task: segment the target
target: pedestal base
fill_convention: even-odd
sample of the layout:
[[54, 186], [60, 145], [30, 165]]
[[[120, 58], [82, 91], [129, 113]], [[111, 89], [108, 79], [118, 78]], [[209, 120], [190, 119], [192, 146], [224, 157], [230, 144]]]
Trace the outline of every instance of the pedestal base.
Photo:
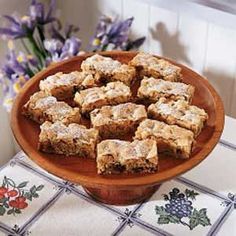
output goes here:
[[130, 188], [126, 190], [127, 189], [114, 189], [104, 188], [98, 189], [100, 188], [94, 188], [83, 186], [84, 190], [93, 198], [101, 202], [106, 204], [119, 205], [127, 205], [139, 203], [148, 198], [161, 186], [159, 185], [154, 185], [156, 186], [135, 187]]

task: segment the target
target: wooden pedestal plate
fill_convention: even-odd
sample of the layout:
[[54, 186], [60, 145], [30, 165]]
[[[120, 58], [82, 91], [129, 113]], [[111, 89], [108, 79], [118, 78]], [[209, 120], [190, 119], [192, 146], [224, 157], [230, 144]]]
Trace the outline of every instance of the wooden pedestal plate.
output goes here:
[[[59, 71], [65, 72], [69, 72], [80, 69], [80, 64], [84, 59], [93, 54], [86, 54], [56, 64], [51, 66], [39, 73], [27, 82], [16, 99], [14, 103], [11, 115], [11, 124], [14, 135], [17, 141], [25, 153], [42, 168], [55, 175], [75, 183], [81, 184], [89, 195], [102, 202], [118, 205], [133, 204], [141, 201], [151, 196], [161, 183], [171, 179], [191, 169], [205, 159], [213, 149], [217, 143], [223, 130], [224, 120], [224, 111], [221, 99], [214, 89], [208, 82], [208, 81], [195, 72], [184, 66], [171, 61], [182, 68], [183, 78], [184, 82], [194, 85], [196, 89], [193, 101], [193, 104], [205, 109], [209, 115], [209, 119], [201, 134], [197, 138], [196, 146], [189, 160], [184, 160], [176, 159], [166, 156], [161, 157], [159, 163], [159, 172], [152, 174], [127, 174], [103, 176], [97, 174], [95, 160], [87, 158], [81, 158], [77, 156], [73, 156], [67, 157], [59, 155], [42, 153], [37, 150], [38, 136], [40, 131], [39, 125], [21, 115], [21, 108], [27, 101], [32, 94], [39, 90], [39, 81]], [[122, 62], [126, 63], [136, 55], [136, 52], [123, 52], [113, 51], [111, 52], [103, 52], [101, 55], [109, 56]]]

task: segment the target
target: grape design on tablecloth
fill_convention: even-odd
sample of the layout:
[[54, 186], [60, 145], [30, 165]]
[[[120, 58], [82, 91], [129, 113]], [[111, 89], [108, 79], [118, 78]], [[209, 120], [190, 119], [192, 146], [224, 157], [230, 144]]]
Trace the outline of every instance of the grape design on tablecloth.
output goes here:
[[16, 184], [12, 179], [5, 176], [4, 177], [2, 183], [0, 187], [0, 216], [2, 216], [6, 213], [9, 215], [13, 214], [14, 215], [22, 213], [22, 210], [28, 207], [30, 201], [31, 202], [34, 198], [38, 198], [39, 196], [38, 192], [42, 190], [44, 187], [44, 185], [40, 185], [38, 186], [34, 185], [30, 188], [28, 188], [28, 181], [21, 182], [20, 184]]
[[186, 189], [183, 193], [178, 188], [174, 188], [168, 194], [164, 194], [164, 200], [168, 202], [163, 206], [156, 206], [155, 210], [157, 215], [159, 215], [158, 224], [167, 224], [172, 223], [177, 224], [181, 224], [187, 227], [191, 230], [200, 225], [205, 226], [211, 225], [209, 217], [207, 215], [207, 209], [203, 208], [199, 210], [193, 207], [193, 202], [199, 194], [193, 190]]

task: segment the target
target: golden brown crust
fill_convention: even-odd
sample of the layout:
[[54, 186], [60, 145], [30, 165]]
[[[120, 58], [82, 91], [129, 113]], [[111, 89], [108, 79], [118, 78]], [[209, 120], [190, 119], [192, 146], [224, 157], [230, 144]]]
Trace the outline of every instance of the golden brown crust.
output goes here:
[[99, 80], [104, 80], [109, 82], [114, 81], [120, 81], [126, 84], [127, 85], [131, 85], [135, 78], [136, 74], [136, 72], [134, 68], [128, 65], [120, 63], [120, 62], [111, 58], [102, 56], [97, 54], [96, 54], [92, 56], [83, 61], [81, 65], [81, 69], [85, 72], [92, 74]]
[[74, 71], [70, 73], [65, 73], [59, 72], [53, 75], [49, 76], [45, 79], [40, 81], [39, 88], [40, 86], [40, 90], [44, 91], [47, 95], [51, 95], [55, 97], [59, 100], [64, 100], [73, 97], [76, 91], [87, 88], [96, 86], [97, 84], [95, 79], [92, 74], [85, 73], [85, 72]]
[[39, 140], [38, 149], [44, 152], [68, 155], [79, 155], [85, 157], [95, 158], [95, 149], [99, 138], [97, 130], [93, 129], [88, 129], [84, 126], [73, 123], [67, 126], [60, 122], [53, 123], [46, 121], [40, 127], [41, 131], [39, 136]]
[[181, 68], [172, 64], [169, 62], [163, 59], [159, 59], [147, 53], [138, 53], [129, 63], [129, 65], [134, 66], [138, 72], [139, 76], [141, 77], [145, 76], [149, 77], [153, 77], [157, 79], [162, 79], [168, 81], [177, 82], [182, 80]]
[[22, 114], [40, 124], [41, 124], [46, 121], [56, 122], [57, 121], [61, 121], [61, 122], [66, 124], [73, 123], [79, 123], [81, 118], [80, 112], [79, 108], [74, 108], [70, 107], [67, 103], [63, 102], [58, 102], [56, 98], [55, 97], [46, 95], [43, 91], [39, 91], [31, 96], [28, 102], [23, 106], [22, 110]]
[[185, 83], [175, 82], [165, 81], [160, 79], [156, 79], [151, 77], [149, 78], [145, 77], [141, 82], [141, 84], [138, 90], [138, 98], [142, 100], [147, 100], [150, 102], [155, 102], [161, 97], [165, 97], [173, 100], [177, 100], [181, 99], [186, 101], [191, 102], [194, 94], [194, 87], [191, 85], [183, 84]]
[[158, 163], [158, 159], [156, 142], [153, 140], [136, 140], [132, 142], [118, 140], [114, 139], [115, 140], [105, 140], [98, 144], [97, 149], [97, 168], [99, 174], [106, 174], [126, 172], [127, 173], [137, 173], [135, 172], [144, 173], [151, 173], [157, 170]]
[[176, 101], [165, 99], [167, 98], [160, 98], [155, 104], [151, 104], [148, 108], [148, 117], [163, 121], [168, 124], [173, 125], [175, 124], [180, 126], [181, 127], [188, 129], [194, 132], [195, 136], [197, 136], [201, 131], [208, 117], [207, 113], [202, 109], [198, 108], [197, 106], [189, 105], [187, 101], [181, 100]]
[[76, 104], [80, 107], [81, 107], [82, 113], [86, 113], [91, 111], [96, 108], [99, 108], [105, 105], [114, 105], [130, 101], [132, 95], [131, 92], [130, 88], [128, 86], [121, 82], [111, 82], [106, 85], [107, 86], [90, 88], [76, 93], [75, 96], [74, 100]]
[[147, 114], [144, 105], [139, 105], [132, 103], [126, 103], [113, 106], [104, 106], [100, 109], [96, 109], [90, 113], [91, 123], [93, 127], [99, 130], [99, 134], [104, 138], [112, 137], [116, 136], [120, 136], [134, 131], [139, 123], [146, 118], [147, 118]]
[[147, 119], [143, 121], [142, 121], [139, 126], [135, 134], [135, 139], [141, 140], [144, 139], [154, 139], [157, 143], [158, 151], [161, 152], [167, 152], [177, 157], [185, 159], [189, 158], [191, 153], [192, 147], [194, 143], [194, 136], [193, 132], [175, 125], [169, 125], [159, 121]]

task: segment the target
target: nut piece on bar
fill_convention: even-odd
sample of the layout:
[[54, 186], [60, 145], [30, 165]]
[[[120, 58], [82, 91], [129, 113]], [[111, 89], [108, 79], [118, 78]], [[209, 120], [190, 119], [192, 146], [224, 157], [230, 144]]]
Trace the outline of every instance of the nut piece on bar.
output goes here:
[[151, 77], [153, 77], [157, 79], [162, 79], [168, 81], [176, 82], [182, 80], [181, 68], [172, 64], [169, 62], [163, 59], [159, 59], [147, 53], [138, 53], [129, 63], [129, 65], [134, 66], [136, 69], [140, 77], [146, 76]]
[[201, 131], [208, 117], [207, 113], [202, 109], [197, 107], [198, 106], [189, 105], [187, 101], [181, 100], [176, 101], [165, 99], [167, 98], [160, 98], [155, 104], [151, 104], [148, 108], [148, 117], [163, 121], [168, 124], [173, 125], [175, 124], [180, 126], [181, 127], [188, 129], [194, 132], [195, 136], [197, 136]]
[[90, 74], [85, 73], [83, 72], [75, 71], [67, 74], [60, 72], [59, 72], [53, 75], [49, 76], [45, 79], [40, 81], [39, 88], [40, 86], [40, 90], [44, 91], [46, 94], [54, 96], [59, 100], [64, 100], [73, 97], [75, 92], [80, 89], [82, 89], [95, 86], [96, 85], [95, 80], [95, 78]]
[[95, 151], [99, 136], [97, 130], [93, 129], [88, 129], [84, 126], [73, 123], [67, 126], [60, 122], [53, 123], [46, 121], [40, 127], [41, 131], [39, 136], [39, 140], [38, 149], [42, 151], [47, 153], [51, 153], [69, 155], [78, 155], [84, 157], [95, 158]]
[[105, 140], [97, 145], [97, 168], [99, 174], [114, 174], [123, 172], [128, 173], [137, 173], [135, 172], [144, 173], [152, 173], [157, 171], [158, 163], [158, 159], [156, 142], [153, 140], [136, 140], [132, 142], [118, 140], [116, 139], [111, 139], [109, 140]]
[[120, 62], [109, 57], [106, 57], [96, 54], [92, 56], [83, 61], [81, 65], [81, 69], [85, 72], [92, 74], [96, 79], [97, 80], [104, 80], [109, 82], [112, 81], [120, 81], [126, 84], [127, 85], [131, 85], [131, 84], [135, 78], [136, 73], [135, 68], [132, 67], [128, 65], [120, 63]]
[[105, 86], [101, 87], [97, 87], [86, 89], [76, 93], [75, 96], [74, 100], [76, 104], [80, 106], [81, 108], [82, 113], [86, 113], [96, 108], [99, 108], [105, 105], [114, 105], [130, 101], [132, 95], [131, 92], [130, 88], [128, 86], [121, 82], [110, 82]]
[[99, 134], [104, 138], [110, 138], [134, 132], [140, 122], [146, 118], [147, 118], [147, 114], [144, 105], [139, 105], [132, 103], [124, 103], [126, 104], [121, 104], [114, 106], [103, 106], [102, 108], [93, 110], [90, 114], [91, 122], [93, 127], [99, 130]]
[[141, 140], [144, 139], [153, 139], [156, 141], [158, 150], [159, 153], [164, 152], [172, 155], [176, 157], [185, 159], [189, 158], [191, 153], [192, 147], [194, 143], [194, 135], [192, 131], [182, 128], [176, 125], [169, 125], [159, 121], [149, 119], [145, 119], [147, 120], [142, 121], [137, 129], [135, 135], [135, 139]]
[[191, 85], [183, 84], [185, 83], [175, 82], [165, 81], [160, 79], [150, 78], [145, 77], [141, 82], [141, 85], [138, 90], [138, 98], [143, 100], [147, 100], [150, 102], [155, 102], [161, 97], [165, 97], [174, 100], [185, 100], [190, 103], [191, 103], [194, 93], [195, 88]]
[[34, 93], [30, 98], [28, 102], [23, 106], [22, 110], [22, 114], [40, 124], [41, 124], [46, 121], [52, 121], [50, 122], [60, 121], [63, 123], [67, 124], [72, 123], [79, 123], [81, 118], [80, 112], [79, 108], [74, 108], [70, 107], [67, 103], [63, 102], [58, 102], [56, 98], [55, 97], [46, 95], [43, 91], [39, 91], [39, 92]]

